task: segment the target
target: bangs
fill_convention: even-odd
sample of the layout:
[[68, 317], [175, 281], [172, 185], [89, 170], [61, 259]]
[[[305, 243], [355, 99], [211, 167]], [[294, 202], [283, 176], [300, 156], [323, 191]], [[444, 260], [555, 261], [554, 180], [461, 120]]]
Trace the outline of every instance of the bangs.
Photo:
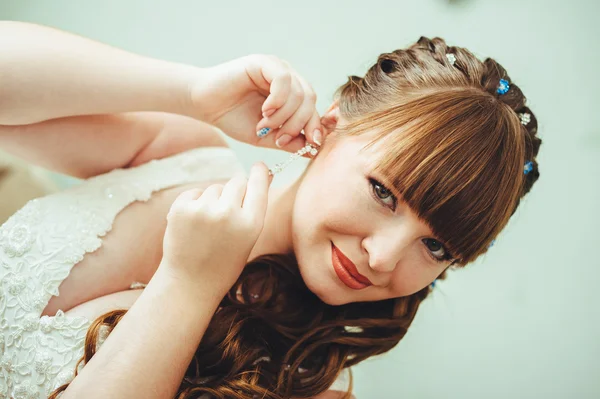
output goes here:
[[430, 227], [436, 238], [444, 243], [458, 264], [466, 264], [485, 251], [493, 239], [503, 228], [516, 208], [523, 187], [524, 141], [519, 135], [521, 128], [517, 115], [509, 108], [488, 94], [475, 89], [447, 89], [420, 96], [386, 110], [373, 113], [354, 121], [343, 129], [351, 136], [375, 131], [375, 137], [369, 146], [377, 145], [384, 153], [374, 169], [407, 205]]

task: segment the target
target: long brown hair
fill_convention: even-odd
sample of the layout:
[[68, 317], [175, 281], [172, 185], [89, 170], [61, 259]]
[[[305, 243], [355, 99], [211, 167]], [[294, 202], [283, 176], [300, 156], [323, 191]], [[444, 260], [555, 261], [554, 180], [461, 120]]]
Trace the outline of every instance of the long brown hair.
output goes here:
[[[351, 122], [337, 133], [352, 135], [376, 132], [373, 144], [384, 141], [386, 150], [378, 168], [412, 209], [430, 225], [435, 235], [448, 245], [458, 264], [464, 265], [486, 251], [490, 243], [502, 229], [539, 176], [536, 158], [541, 141], [537, 136], [537, 122], [522, 93], [498, 63], [491, 59], [481, 62], [465, 48], [449, 47], [441, 38], [423, 38], [408, 48], [381, 55], [364, 77], [352, 76], [337, 92], [341, 114]], [[196, 398], [203, 394], [218, 398], [305, 398], [315, 396], [329, 388], [343, 369], [390, 350], [402, 339], [415, 316], [419, 305], [431, 289], [427, 287], [409, 296], [374, 302], [364, 302], [333, 306], [323, 303], [304, 285], [293, 254], [261, 256], [248, 264], [215, 313], [180, 386], [177, 398]], [[94, 354], [101, 329], [112, 330], [127, 311], [118, 309], [93, 321], [86, 338], [85, 353], [80, 362], [87, 363]], [[510, 82], [510, 90], [501, 96], [495, 91], [501, 78]], [[521, 123], [520, 114], [529, 113], [529, 123]], [[532, 162], [533, 170], [525, 175], [525, 162]], [[64, 384], [49, 397], [54, 398], [68, 386]], [[455, 55], [454, 64], [447, 57], [448, 52]]]

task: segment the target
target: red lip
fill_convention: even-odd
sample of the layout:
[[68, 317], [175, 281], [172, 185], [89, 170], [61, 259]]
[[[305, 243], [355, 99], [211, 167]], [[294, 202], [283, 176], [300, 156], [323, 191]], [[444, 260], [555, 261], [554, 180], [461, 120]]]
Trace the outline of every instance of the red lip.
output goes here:
[[349, 287], [353, 289], [362, 289], [372, 285], [369, 279], [359, 273], [356, 267], [350, 259], [348, 259], [332, 242], [332, 262], [336, 273], [340, 279]]

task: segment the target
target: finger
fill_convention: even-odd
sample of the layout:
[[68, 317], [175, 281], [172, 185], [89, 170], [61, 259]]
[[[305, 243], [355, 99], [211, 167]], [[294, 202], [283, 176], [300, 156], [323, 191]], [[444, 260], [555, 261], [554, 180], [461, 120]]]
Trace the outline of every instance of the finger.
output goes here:
[[305, 126], [312, 118], [315, 111], [315, 106], [311, 99], [305, 97], [303, 103], [296, 111], [278, 130], [276, 137], [276, 144], [281, 148], [291, 141], [294, 137], [298, 136]]
[[241, 208], [243, 199], [246, 192], [247, 182], [247, 178], [240, 176], [236, 176], [229, 180], [225, 185], [221, 193], [220, 200], [224, 205], [230, 208]]
[[304, 128], [305, 134], [307, 138], [307, 141], [311, 142], [317, 146], [321, 146], [325, 138], [324, 131], [322, 128], [320, 120], [320, 116], [316, 110], [314, 110], [313, 114]]
[[253, 166], [249, 176], [245, 195], [242, 206], [243, 210], [250, 212], [253, 216], [263, 220], [266, 213], [268, 198], [268, 191], [271, 179], [269, 176], [268, 169], [264, 163], [260, 162]]
[[200, 189], [190, 189], [192, 190], [187, 190], [179, 194], [175, 200], [172, 205], [173, 207], [181, 205], [184, 203], [190, 202], [198, 199], [202, 194], [204, 190]]
[[317, 96], [312, 86], [301, 76], [296, 74], [298, 80], [302, 86], [305, 93], [305, 103], [309, 108], [312, 112], [311, 115], [302, 127], [304, 131], [307, 141], [318, 146], [321, 146], [324, 138], [323, 130], [320, 121], [320, 116], [316, 109]]
[[[294, 115], [303, 102], [304, 98], [304, 93], [299, 82], [296, 81], [292, 83], [292, 87], [289, 91], [284, 103], [271, 115], [263, 118], [257, 125], [256, 130], [260, 131], [265, 128], [269, 128], [272, 130], [279, 128], [290, 118]], [[295, 137], [299, 132], [296, 132], [292, 135]]]
[[263, 78], [269, 85], [269, 94], [262, 107], [262, 112], [275, 111], [282, 107], [286, 102], [292, 87], [292, 75], [290, 70], [278, 59], [270, 57], [265, 57], [262, 61], [262, 65], [260, 69]]
[[[289, 144], [282, 148], [284, 150], [288, 152], [294, 153], [305, 147], [306, 143], [306, 138], [304, 134], [301, 134], [292, 140]], [[306, 157], [311, 158], [310, 154], [305, 154], [304, 157]]]
[[[276, 130], [273, 136], [269, 136], [259, 142], [257, 145], [266, 148], [277, 148], [290, 153], [294, 153], [306, 146], [307, 142], [306, 138], [304, 134], [300, 134], [296, 137], [290, 142], [284, 146], [280, 148], [275, 144], [275, 139], [277, 132]], [[311, 159], [315, 157], [309, 153], [305, 153], [302, 157]], [[318, 149], [320, 147], [314, 146]]]
[[288, 143], [280, 147], [276, 143], [276, 141], [280, 135], [278, 134], [279, 130], [275, 128], [271, 133], [258, 141], [256, 145], [260, 147], [272, 149], [278, 149], [283, 150], [287, 152], [295, 152], [304, 147], [305, 143], [305, 138], [303, 134], [299, 134], [298, 136], [294, 138]]
[[187, 190], [179, 194], [172, 204], [167, 215], [167, 221], [175, 214], [182, 212], [186, 209], [186, 205], [194, 202], [197, 198], [201, 196], [204, 190], [198, 189], [190, 189], [192, 190]]
[[219, 199], [222, 192], [224, 186], [221, 184], [213, 184], [204, 190], [201, 196], [196, 201], [198, 205], [206, 204], [215, 201]]

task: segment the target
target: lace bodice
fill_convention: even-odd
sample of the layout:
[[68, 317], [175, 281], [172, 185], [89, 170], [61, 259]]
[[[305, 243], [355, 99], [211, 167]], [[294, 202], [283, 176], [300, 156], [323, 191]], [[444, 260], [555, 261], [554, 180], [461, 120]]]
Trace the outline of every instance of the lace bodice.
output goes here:
[[121, 169], [89, 179], [70, 189], [31, 201], [0, 227], [0, 398], [28, 399], [45, 398], [56, 388], [72, 379], [76, 362], [82, 356], [85, 337], [90, 321], [82, 317], [69, 317], [59, 310], [54, 317], [40, 315], [52, 297], [59, 295], [58, 288], [74, 266], [87, 254], [96, 251], [102, 244], [102, 237], [109, 232], [117, 214], [134, 201], [148, 201], [153, 193], [163, 189], [189, 183], [229, 178], [244, 171], [231, 149], [214, 147], [197, 149], [129, 169]]

